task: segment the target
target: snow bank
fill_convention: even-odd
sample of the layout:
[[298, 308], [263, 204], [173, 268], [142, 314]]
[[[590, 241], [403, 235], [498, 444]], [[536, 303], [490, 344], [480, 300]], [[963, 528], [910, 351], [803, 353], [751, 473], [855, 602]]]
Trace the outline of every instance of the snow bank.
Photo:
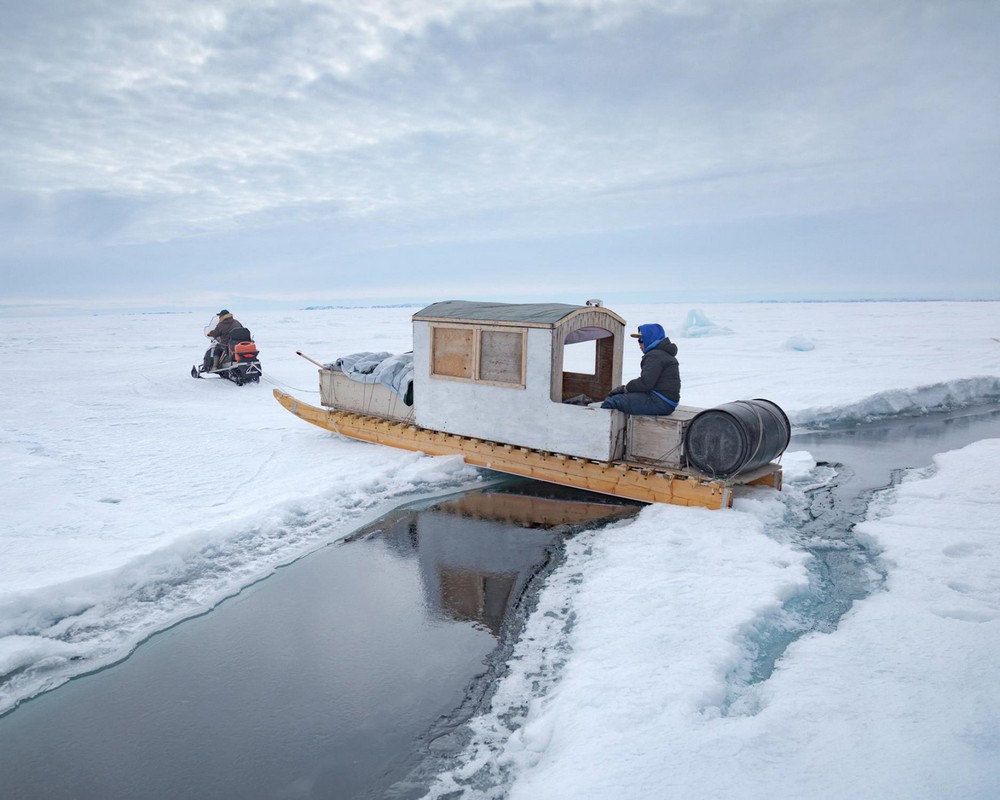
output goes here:
[[662, 761], [683, 720], [715, 717], [745, 672], [744, 638], [752, 627], [780, 613], [781, 602], [808, 585], [802, 554], [766, 535], [766, 520], [784, 513], [775, 499], [764, 500], [762, 513], [720, 513], [663, 506], [648, 506], [634, 522], [576, 537], [567, 547], [566, 560], [546, 585], [487, 713], [472, 722], [473, 739], [456, 769], [443, 775], [427, 797], [506, 797], [509, 777], [516, 777], [509, 797], [661, 797]]
[[921, 416], [931, 412], [939, 412], [1000, 403], [1000, 377], [990, 376], [978, 376], [930, 385], [918, 386], [903, 390], [892, 390], [875, 393], [857, 402], [838, 407], [801, 408], [789, 415], [793, 425], [814, 429], [838, 426], [845, 426], [891, 418]]
[[[74, 358], [65, 358], [65, 327], [50, 320], [18, 319], [16, 336], [0, 337], [0, 356], [21, 382], [0, 386], [0, 467], [8, 477], [0, 492], [0, 714], [26, 698], [122, 658], [148, 635], [208, 609], [284, 564], [349, 533], [404, 502], [480, 485], [484, 475], [455, 457], [441, 459], [353, 442], [314, 428], [289, 414], [272, 398], [269, 383], [283, 377], [306, 399], [317, 392], [316, 370], [293, 354], [297, 348], [336, 356], [337, 345], [318, 345], [310, 325], [318, 323], [351, 350], [373, 334], [334, 314], [271, 317], [270, 324], [240, 315], [255, 330], [265, 369], [264, 385], [240, 387], [218, 379], [192, 380], [187, 371], [203, 350], [202, 324], [187, 315], [74, 318]], [[376, 310], [367, 310], [378, 339], [409, 349], [408, 325], [383, 322]]]
[[[833, 633], [807, 635], [791, 645], [767, 681], [746, 683], [747, 634], [777, 613], [782, 600], [804, 589], [802, 554], [774, 540], [786, 515], [764, 494], [743, 504], [743, 510], [720, 514], [660, 507], [647, 508], [634, 523], [575, 539], [564, 563], [548, 583], [488, 713], [473, 721], [474, 737], [457, 768], [441, 776], [427, 797], [501, 798], [714, 797], [767, 798], [993, 798], [1000, 781], [1000, 687], [995, 659], [1000, 647], [1000, 479], [993, 468], [1000, 458], [1000, 439], [938, 457], [937, 469], [917, 473], [880, 499], [862, 530], [880, 549], [889, 576], [884, 590], [856, 604]], [[812, 478], [808, 457], [793, 454], [787, 507]]]
[[457, 457], [434, 459], [407, 453], [401, 461], [357, 469], [352, 478], [339, 480], [336, 488], [312, 497], [308, 503], [287, 503], [251, 518], [241, 516], [228, 523], [180, 535], [156, 549], [99, 572], [43, 587], [0, 594], [0, 680], [0, 714], [21, 700], [55, 687], [79, 672], [92, 671], [119, 660], [154, 633], [204, 611], [291, 561], [349, 534], [407, 501], [449, 494], [482, 483], [482, 476]]

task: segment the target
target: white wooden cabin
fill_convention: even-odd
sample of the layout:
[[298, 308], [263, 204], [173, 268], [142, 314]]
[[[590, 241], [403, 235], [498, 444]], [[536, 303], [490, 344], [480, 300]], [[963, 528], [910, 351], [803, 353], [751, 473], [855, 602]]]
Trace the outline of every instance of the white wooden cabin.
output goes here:
[[[622, 414], [577, 403], [601, 401], [621, 381], [625, 321], [612, 311], [597, 305], [580, 306], [554, 303], [514, 304], [448, 301], [432, 304], [413, 315], [414, 389], [414, 421], [421, 427], [557, 453], [604, 461], [623, 458], [625, 418]], [[567, 349], [584, 344], [594, 363], [589, 371], [566, 371]]]
[[[703, 473], [689, 464], [685, 440], [697, 425], [703, 410], [681, 405], [669, 416], [628, 415], [598, 407], [613, 387], [621, 385], [625, 320], [598, 304], [512, 304], [449, 301], [432, 304], [413, 315], [413, 382], [386, 363], [393, 388], [377, 382], [383, 376], [349, 377], [336, 365], [320, 365], [321, 408], [312, 407], [275, 388], [274, 396], [290, 412], [311, 423], [350, 438], [436, 455], [459, 455], [474, 466], [643, 501], [718, 508], [731, 506], [733, 483], [769, 486], [781, 490], [781, 467], [774, 461], [787, 445], [791, 430], [783, 411], [767, 399], [726, 404], [742, 409], [753, 402], [759, 427], [755, 442], [768, 444], [764, 451], [746, 454], [761, 463], [729, 473], [711, 468]], [[699, 428], [702, 459], [725, 465], [743, 454], [748, 434], [739, 421], [740, 414], [724, 406], [711, 411], [713, 424]], [[409, 389], [400, 397], [402, 381]]]
[[586, 405], [603, 400], [614, 386], [621, 385], [625, 321], [603, 306], [549, 303], [515, 304], [446, 301], [430, 305], [412, 316], [414, 368], [412, 406], [384, 384], [359, 382], [330, 368], [319, 371], [322, 406], [418, 425], [433, 430], [599, 461], [626, 461], [672, 469], [684, 469], [683, 440], [685, 426], [700, 409], [681, 406], [669, 417], [630, 416]]

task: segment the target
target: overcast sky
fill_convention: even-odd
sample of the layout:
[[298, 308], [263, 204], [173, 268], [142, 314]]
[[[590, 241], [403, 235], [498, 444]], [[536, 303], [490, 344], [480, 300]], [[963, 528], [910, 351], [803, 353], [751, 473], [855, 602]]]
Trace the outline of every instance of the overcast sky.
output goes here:
[[448, 299], [709, 301], [717, 299], [880, 297], [1000, 298], [1000, 2], [990, 0], [170, 0], [0, 0], [0, 304], [61, 303], [161, 307], [286, 301], [294, 305]]

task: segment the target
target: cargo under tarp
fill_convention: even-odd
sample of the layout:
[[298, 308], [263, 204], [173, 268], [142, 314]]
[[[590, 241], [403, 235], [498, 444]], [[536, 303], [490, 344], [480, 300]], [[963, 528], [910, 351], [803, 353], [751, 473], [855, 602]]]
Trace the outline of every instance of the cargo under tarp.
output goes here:
[[387, 352], [362, 352], [341, 357], [329, 364], [324, 365], [326, 369], [343, 373], [353, 380], [365, 383], [380, 383], [389, 387], [410, 406], [412, 402], [413, 353], [394, 355]]

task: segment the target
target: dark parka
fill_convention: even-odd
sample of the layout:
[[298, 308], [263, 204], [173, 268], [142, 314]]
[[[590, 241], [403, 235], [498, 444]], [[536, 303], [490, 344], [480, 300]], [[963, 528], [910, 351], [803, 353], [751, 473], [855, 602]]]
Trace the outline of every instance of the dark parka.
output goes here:
[[216, 327], [207, 333], [208, 336], [217, 339], [222, 343], [228, 344], [231, 331], [237, 328], [243, 327], [239, 321], [235, 319], [232, 314], [225, 314], [220, 316]]
[[681, 384], [679, 365], [676, 356], [678, 349], [668, 338], [664, 338], [649, 349], [645, 351], [641, 360], [640, 376], [625, 384], [625, 391], [646, 393], [656, 391], [675, 403], [679, 402]]

